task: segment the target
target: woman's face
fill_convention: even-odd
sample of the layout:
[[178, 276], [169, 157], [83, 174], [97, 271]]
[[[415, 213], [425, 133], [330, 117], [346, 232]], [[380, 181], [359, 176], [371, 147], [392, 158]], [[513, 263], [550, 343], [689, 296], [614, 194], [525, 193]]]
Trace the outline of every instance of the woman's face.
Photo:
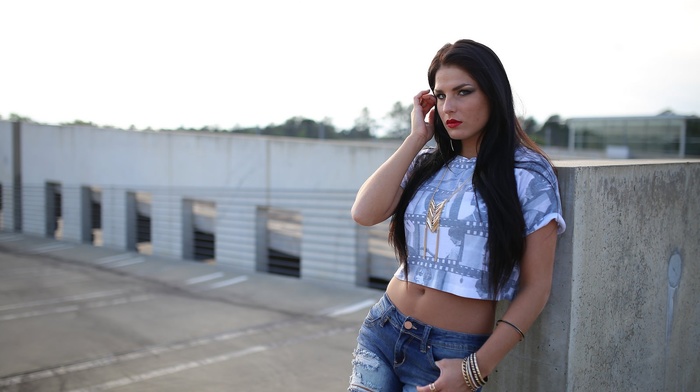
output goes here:
[[479, 139], [489, 118], [490, 110], [487, 98], [477, 83], [467, 71], [455, 66], [442, 66], [436, 74], [434, 94], [437, 99], [437, 107], [438, 113], [448, 133], [451, 138], [462, 142], [462, 148], [461, 155], [468, 157], [473, 157], [477, 155]]

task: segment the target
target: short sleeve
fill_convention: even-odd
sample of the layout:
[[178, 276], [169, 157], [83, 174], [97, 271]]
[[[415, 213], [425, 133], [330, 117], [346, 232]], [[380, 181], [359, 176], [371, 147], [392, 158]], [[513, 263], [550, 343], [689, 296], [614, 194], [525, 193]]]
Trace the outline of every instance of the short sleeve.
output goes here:
[[421, 150], [416, 156], [411, 163], [401, 182], [400, 187], [404, 189], [405, 189], [406, 186], [411, 175], [420, 159], [426, 154], [430, 152], [430, 149], [426, 148], [426, 149]]
[[566, 226], [562, 213], [561, 200], [557, 178], [552, 167], [546, 159], [538, 154], [531, 153], [537, 157], [532, 160], [517, 162], [515, 171], [518, 193], [522, 208], [526, 229], [526, 236], [547, 225], [553, 219], [558, 225], [558, 234], [564, 233]]

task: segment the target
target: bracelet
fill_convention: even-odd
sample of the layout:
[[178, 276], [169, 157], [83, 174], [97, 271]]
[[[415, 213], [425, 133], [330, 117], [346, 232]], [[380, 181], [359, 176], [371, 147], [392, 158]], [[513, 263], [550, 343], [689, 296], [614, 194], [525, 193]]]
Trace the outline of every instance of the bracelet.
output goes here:
[[471, 391], [477, 391], [481, 387], [488, 381], [488, 377], [482, 378], [482, 377], [477, 361], [476, 355], [477, 354], [473, 353], [467, 357], [463, 359], [462, 364], [462, 374], [465, 382]]
[[479, 383], [483, 386], [488, 380], [488, 376], [484, 378], [482, 377], [477, 361], [476, 353], [472, 353], [469, 358], [472, 365], [472, 371], [475, 372], [475, 377]]
[[498, 325], [498, 324], [502, 322], [507, 324], [513, 328], [519, 333], [521, 337], [520, 341], [523, 341], [525, 337], [524, 333], [515, 325], [512, 323], [505, 320], [499, 319], [496, 323], [497, 327]]
[[465, 381], [465, 382], [470, 390], [474, 392], [478, 390], [478, 387], [475, 387], [472, 382], [470, 378], [468, 367], [468, 357], [467, 357], [463, 359], [462, 364], [462, 374]]

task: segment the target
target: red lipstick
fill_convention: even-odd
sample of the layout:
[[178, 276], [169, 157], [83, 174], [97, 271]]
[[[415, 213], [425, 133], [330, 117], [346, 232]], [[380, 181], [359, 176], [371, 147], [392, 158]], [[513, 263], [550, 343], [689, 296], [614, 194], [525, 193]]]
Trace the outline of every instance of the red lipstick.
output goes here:
[[451, 119], [450, 119], [446, 121], [446, 123], [447, 127], [452, 128], [454, 128], [462, 124], [462, 122], [457, 120]]

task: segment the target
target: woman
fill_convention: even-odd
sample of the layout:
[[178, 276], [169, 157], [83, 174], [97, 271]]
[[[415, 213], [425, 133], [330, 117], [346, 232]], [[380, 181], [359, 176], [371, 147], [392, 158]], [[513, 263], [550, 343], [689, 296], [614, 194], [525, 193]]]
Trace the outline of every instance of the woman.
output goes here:
[[[439, 49], [431, 64], [428, 73], [429, 89], [414, 96], [411, 132], [398, 149], [361, 187], [352, 209], [353, 218], [361, 225], [371, 226], [392, 217], [389, 237], [401, 265], [388, 285], [385, 295], [371, 309], [360, 330], [349, 391], [478, 391], [502, 359], [519, 342], [546, 305], [550, 291], [557, 235], [565, 230], [556, 176], [550, 163], [522, 130], [515, 115], [511, 88], [505, 71], [496, 54], [487, 47], [471, 40], [461, 40]], [[512, 302], [494, 328], [496, 302], [504, 298]], [[435, 139], [436, 147], [423, 149], [431, 138]]]

